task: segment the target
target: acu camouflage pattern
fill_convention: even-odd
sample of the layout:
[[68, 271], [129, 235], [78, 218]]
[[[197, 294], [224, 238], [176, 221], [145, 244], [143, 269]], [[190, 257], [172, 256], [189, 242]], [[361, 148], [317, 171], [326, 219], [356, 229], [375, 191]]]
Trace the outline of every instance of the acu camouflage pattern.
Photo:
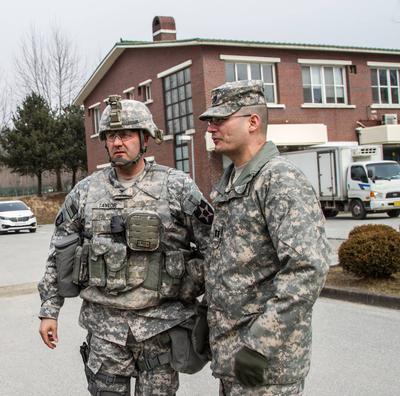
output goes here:
[[264, 94], [263, 82], [260, 80], [241, 80], [243, 81], [229, 82], [224, 84], [212, 90], [212, 105], [204, 113], [199, 116], [199, 120], [206, 120], [213, 117], [226, 118], [238, 111], [242, 106], [266, 105]]
[[[117, 289], [121, 286], [117, 293], [112, 293], [103, 286], [92, 285], [81, 291], [82, 305], [79, 323], [90, 332], [101, 338], [124, 346], [130, 330], [137, 341], [142, 341], [177, 325], [193, 315], [193, 309], [190, 305], [203, 291], [204, 272], [202, 256], [206, 249], [210, 225], [198, 220], [194, 214], [200, 203], [205, 201], [194, 182], [182, 172], [157, 165], [146, 164], [144, 172], [131, 187], [125, 188], [116, 180], [115, 169], [107, 168], [93, 174], [79, 183], [68, 196], [61, 210], [63, 221], [55, 228], [45, 273], [39, 284], [39, 289], [42, 302], [40, 317], [57, 319], [61, 307], [64, 301], [57, 293], [57, 272], [54, 256], [54, 241], [66, 235], [83, 230], [93, 236], [91, 244], [101, 250], [101, 241], [110, 237], [110, 219], [113, 214], [134, 208], [152, 210], [161, 217], [163, 229], [160, 244], [167, 257], [169, 252], [189, 252], [193, 243], [197, 246], [199, 253], [196, 257], [176, 264], [181, 265], [178, 291], [177, 284], [161, 284], [161, 292], [143, 288], [146, 259], [140, 256], [133, 267], [123, 262], [128, 272], [128, 283], [123, 285], [114, 285]], [[173, 259], [170, 263], [171, 271], [176, 270]], [[159, 193], [152, 187], [165, 185], [165, 190], [158, 187]], [[117, 248], [109, 253], [119, 255]], [[104, 282], [104, 280], [94, 278], [94, 282]], [[117, 274], [119, 268], [114, 268]]]
[[152, 114], [144, 103], [135, 100], [121, 99], [120, 95], [111, 95], [107, 100], [108, 105], [103, 112], [101, 117], [99, 129], [99, 136], [101, 140], [105, 140], [105, 132], [113, 130], [131, 129], [134, 130], [143, 130], [150, 134], [159, 145], [162, 141], [162, 131], [158, 129], [153, 120]]
[[[150, 359], [161, 354], [170, 353], [170, 343], [165, 343], [163, 335], [158, 335], [150, 339], [140, 343], [136, 342], [130, 334], [125, 347], [120, 346], [95, 336], [88, 337], [90, 348], [88, 366], [95, 375], [101, 370], [109, 374], [136, 378], [135, 385], [135, 395], [175, 395], [179, 385], [179, 381], [178, 374], [170, 365], [166, 364], [155, 368], [151, 371], [138, 371], [135, 367], [135, 362], [144, 356]], [[127, 388], [126, 384], [112, 384], [107, 386], [107, 390], [117, 392], [127, 392]], [[95, 381], [100, 388], [104, 388], [104, 382], [100, 380]]]
[[302, 173], [289, 162], [280, 156], [274, 144], [268, 141], [246, 166], [234, 184], [227, 186], [233, 166], [228, 168], [212, 194], [215, 215], [211, 233], [212, 241], [205, 272], [211, 347], [213, 358], [211, 367], [215, 376], [223, 378], [234, 378], [234, 356], [243, 345], [267, 357], [268, 367], [265, 373], [266, 384], [291, 384], [302, 380], [309, 370], [311, 346], [311, 325], [312, 307], [324, 284], [330, 261], [331, 253], [324, 229], [324, 218], [313, 189]]

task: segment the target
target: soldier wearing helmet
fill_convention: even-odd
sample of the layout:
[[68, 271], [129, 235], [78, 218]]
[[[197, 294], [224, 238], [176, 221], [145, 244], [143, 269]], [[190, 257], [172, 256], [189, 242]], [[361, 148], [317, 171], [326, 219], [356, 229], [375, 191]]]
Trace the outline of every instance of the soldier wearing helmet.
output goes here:
[[105, 144], [111, 166], [94, 173], [76, 185], [68, 195], [57, 217], [44, 276], [38, 285], [42, 303], [39, 316], [41, 320], [40, 333], [45, 344], [53, 350], [58, 342], [57, 319], [65, 297], [79, 296], [83, 299], [79, 322], [88, 332], [87, 340], [81, 347], [90, 395], [130, 395], [130, 377], [136, 377], [135, 395], [174, 394], [178, 388], [178, 371], [192, 373], [201, 368], [207, 360], [207, 353], [201, 353], [191, 345], [191, 331], [195, 331], [201, 319], [196, 313], [195, 298], [203, 292], [203, 259], [213, 215], [212, 209], [195, 184], [185, 173], [161, 165], [148, 163], [143, 156], [146, 151], [149, 137], [161, 144], [162, 134], [153, 121], [151, 113], [143, 103], [132, 100], [122, 100], [117, 96], [111, 96], [101, 118], [99, 137]]

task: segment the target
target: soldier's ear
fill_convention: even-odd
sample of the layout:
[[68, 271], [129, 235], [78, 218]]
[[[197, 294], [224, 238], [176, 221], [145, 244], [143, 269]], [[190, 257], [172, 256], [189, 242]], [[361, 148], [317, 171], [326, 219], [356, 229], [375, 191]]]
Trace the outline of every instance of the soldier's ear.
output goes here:
[[258, 114], [254, 113], [249, 117], [249, 131], [250, 133], [254, 132], [260, 128], [261, 126], [261, 118]]

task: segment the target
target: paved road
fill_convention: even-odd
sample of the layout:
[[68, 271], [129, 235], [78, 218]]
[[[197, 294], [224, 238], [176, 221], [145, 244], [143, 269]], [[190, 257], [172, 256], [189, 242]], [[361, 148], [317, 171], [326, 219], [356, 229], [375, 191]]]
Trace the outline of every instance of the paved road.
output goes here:
[[[398, 357], [400, 353], [400, 311], [354, 304], [320, 298], [316, 305], [313, 324], [314, 332], [313, 358], [311, 371], [306, 383], [305, 396], [398, 396], [400, 387], [399, 364]], [[43, 346], [38, 335], [38, 322], [36, 315], [40, 301], [36, 293], [21, 296], [0, 298], [0, 310], [2, 317], [0, 324], [0, 332], [2, 339], [0, 366], [0, 395], [9, 396], [46, 396], [50, 395], [65, 396], [86, 396], [84, 375], [78, 349], [84, 337], [84, 331], [77, 326], [77, 317], [79, 310], [79, 299], [67, 300], [61, 314], [59, 329], [60, 342], [56, 350], [52, 351]], [[211, 376], [208, 366], [199, 373], [193, 376], [182, 375], [178, 396], [205, 396], [218, 394], [218, 382]]]
[[[52, 225], [40, 226], [37, 233], [6, 234], [0, 236], [1, 267], [0, 286], [0, 310], [2, 317], [0, 328], [2, 339], [0, 366], [0, 395], [11, 396], [30, 395], [34, 396], [49, 395], [67, 396], [86, 395], [84, 378], [78, 349], [85, 333], [78, 326], [79, 299], [67, 300], [60, 317], [60, 344], [56, 351], [51, 351], [44, 347], [39, 339], [37, 314], [40, 303], [37, 293], [23, 294], [24, 290], [9, 285], [30, 284], [31, 291], [42, 275]], [[330, 300], [320, 299], [316, 305], [314, 320], [314, 344], [312, 368], [306, 384], [305, 396], [398, 396], [400, 387], [400, 379], [398, 367], [398, 357], [400, 353], [400, 311], [396, 311]], [[178, 396], [217, 395], [218, 383], [206, 368], [195, 376], [181, 376], [181, 386]], [[398, 230], [400, 220], [374, 215], [363, 221], [355, 221], [343, 215], [327, 221], [327, 233], [330, 238], [345, 239], [349, 231], [356, 225], [379, 222], [391, 225]], [[341, 240], [332, 239], [337, 245]]]

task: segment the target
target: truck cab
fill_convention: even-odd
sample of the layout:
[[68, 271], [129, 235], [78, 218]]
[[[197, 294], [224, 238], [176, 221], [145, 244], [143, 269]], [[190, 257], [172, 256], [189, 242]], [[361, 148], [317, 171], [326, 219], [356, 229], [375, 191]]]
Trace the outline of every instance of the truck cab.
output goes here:
[[353, 217], [360, 219], [365, 218], [368, 212], [385, 212], [391, 217], [398, 217], [400, 214], [400, 165], [395, 161], [382, 161], [367, 161], [351, 163], [348, 169], [347, 176], [347, 191], [349, 202], [349, 208]]

